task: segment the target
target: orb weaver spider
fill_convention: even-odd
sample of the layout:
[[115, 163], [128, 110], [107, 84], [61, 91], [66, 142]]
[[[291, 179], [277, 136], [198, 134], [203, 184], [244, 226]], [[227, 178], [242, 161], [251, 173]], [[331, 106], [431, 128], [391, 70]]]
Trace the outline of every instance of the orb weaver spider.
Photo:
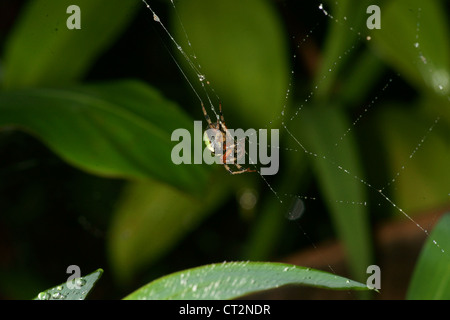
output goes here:
[[[214, 156], [215, 154], [215, 150], [222, 150], [221, 154], [222, 158], [222, 163], [227, 171], [232, 174], [239, 174], [247, 172], [258, 172], [249, 168], [243, 168], [236, 160], [243, 155], [242, 153], [246, 151], [241, 148], [238, 151], [238, 146], [234, 144], [227, 146], [226, 141], [234, 141], [233, 137], [227, 129], [222, 111], [222, 106], [220, 101], [219, 104], [219, 119], [214, 124], [211, 120], [205, 109], [203, 102], [201, 102], [203, 113], [208, 125], [208, 129], [215, 129], [213, 135], [209, 135], [207, 130], [204, 131], [203, 139], [207, 147]], [[237, 170], [232, 170], [227, 163], [231, 163], [235, 166]]]

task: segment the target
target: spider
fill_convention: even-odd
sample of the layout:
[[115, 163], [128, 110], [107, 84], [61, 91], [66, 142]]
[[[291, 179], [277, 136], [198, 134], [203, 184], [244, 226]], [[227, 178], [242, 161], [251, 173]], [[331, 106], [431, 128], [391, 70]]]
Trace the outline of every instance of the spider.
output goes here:
[[[241, 147], [239, 151], [236, 144], [233, 144], [229, 146], [226, 145], [227, 138], [228, 136], [229, 141], [234, 141], [233, 137], [228, 130], [225, 124], [225, 120], [223, 116], [221, 102], [219, 102], [219, 114], [220, 120], [213, 124], [211, 120], [205, 109], [203, 102], [201, 102], [202, 109], [206, 120], [208, 125], [208, 129], [216, 129], [215, 134], [213, 135], [209, 135], [207, 130], [204, 131], [203, 139], [207, 147], [211, 152], [214, 156], [216, 150], [222, 148], [222, 162], [225, 168], [229, 173], [233, 174], [240, 174], [246, 172], [257, 172], [249, 168], [244, 168], [239, 164], [237, 163], [237, 159], [241, 157], [244, 151]], [[235, 166], [237, 170], [232, 170], [227, 163], [231, 163]], [[236, 157], [232, 155], [234, 150]]]

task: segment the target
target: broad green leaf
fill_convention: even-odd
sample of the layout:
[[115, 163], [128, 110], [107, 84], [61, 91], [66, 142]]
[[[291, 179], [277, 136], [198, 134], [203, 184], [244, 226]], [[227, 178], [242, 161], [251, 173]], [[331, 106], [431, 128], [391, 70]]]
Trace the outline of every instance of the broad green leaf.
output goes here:
[[321, 271], [287, 264], [277, 263], [249, 262], [229, 262], [231, 263], [213, 264], [186, 270], [168, 275], [158, 279], [146, 285], [127, 296], [126, 300], [147, 299], [156, 299], [160, 300], [171, 299], [190, 299], [194, 300], [205, 299], [221, 300], [238, 298], [253, 293], [286, 285], [301, 285], [338, 290], [369, 290], [366, 285], [335, 275]]
[[450, 213], [446, 213], [440, 220], [434, 228], [427, 240], [422, 250], [414, 271], [413, 276], [407, 294], [407, 299], [416, 300], [450, 300]]
[[175, 144], [171, 139], [171, 133], [178, 128], [193, 129], [193, 121], [172, 103], [161, 97], [158, 92], [142, 83], [134, 81], [122, 81], [113, 83], [74, 87], [63, 89], [26, 89], [0, 93], [0, 127], [6, 126], [21, 129], [31, 133], [41, 140], [51, 149], [69, 163], [86, 171], [103, 176], [141, 179], [151, 177], [164, 181], [180, 188], [199, 190], [198, 186], [206, 179], [205, 167], [200, 165], [175, 165], [171, 159], [171, 151]]
[[[107, 47], [119, 36], [124, 28], [132, 19], [136, 10], [140, 5], [139, 1], [103, 0], [57, 0], [35, 0], [27, 2], [6, 44], [4, 62], [5, 68], [4, 83], [6, 88], [14, 88], [39, 85], [59, 85], [73, 82], [84, 76], [92, 64]], [[81, 30], [69, 30], [65, 24], [70, 15], [65, 12], [70, 5], [78, 5], [81, 11]]]
[[112, 219], [108, 235], [109, 256], [113, 269], [120, 281], [126, 282], [132, 278], [137, 272], [150, 265], [167, 252], [184, 236], [198, 225], [203, 218], [222, 202], [228, 193], [226, 184], [223, 179], [217, 179], [217, 182], [213, 181], [201, 197], [194, 197], [161, 183], [152, 180], [136, 183], [131, 183], [127, 186], [118, 202], [116, 211]]
[[450, 91], [450, 55], [449, 28], [446, 22], [448, 20], [445, 14], [444, 1], [432, 0], [396, 0], [394, 1], [386, 1], [382, 13], [382, 28], [372, 34], [372, 43], [377, 50], [388, 63], [410, 82], [421, 89], [425, 85], [436, 94], [448, 95]]
[[97, 269], [95, 272], [79, 278], [75, 278], [60, 285], [41, 292], [33, 300], [82, 300], [86, 299], [87, 295], [91, 292], [93, 288], [102, 275], [103, 271], [102, 269]]
[[390, 106], [383, 109], [378, 118], [378, 123], [380, 123], [379, 134], [385, 149], [383, 154], [387, 156], [387, 161], [390, 171], [390, 177], [383, 183], [386, 190], [392, 193], [397, 205], [407, 212], [418, 212], [442, 206], [448, 203], [448, 192], [450, 184], [450, 172], [448, 168], [450, 161], [450, 151], [449, 144], [450, 126], [442, 120], [436, 124], [437, 115], [431, 116], [421, 113], [419, 109], [413, 109], [409, 106], [403, 109]]
[[364, 178], [358, 155], [358, 148], [350, 132], [346, 131], [351, 127], [338, 107], [331, 107], [327, 108], [317, 108], [310, 110], [302, 110], [302, 114], [300, 126], [304, 132], [301, 139], [309, 153], [321, 191], [332, 217], [334, 225], [339, 237], [343, 242], [348, 253], [349, 265], [355, 278], [360, 279], [365, 278], [366, 269], [372, 258], [372, 251], [368, 218], [366, 187], [360, 180]]
[[[275, 120], [276, 116], [280, 113], [285, 102], [285, 94], [288, 87], [289, 74], [286, 35], [279, 18], [276, 14], [276, 9], [268, 0], [225, 0], [194, 0], [177, 2], [177, 11], [172, 10], [174, 16], [172, 20], [177, 41], [182, 45], [188, 55], [196, 55], [197, 59], [193, 59], [194, 63], [199, 63], [204, 74], [222, 100], [223, 108], [227, 124], [230, 128], [237, 127], [236, 122], [255, 128], [259, 128]], [[176, 16], [177, 12], [180, 16], [191, 43], [193, 50], [187, 45], [184, 31]], [[197, 75], [192, 75], [194, 84], [197, 85]], [[209, 93], [216, 104], [215, 93]], [[203, 95], [203, 90], [199, 88], [199, 93]]]

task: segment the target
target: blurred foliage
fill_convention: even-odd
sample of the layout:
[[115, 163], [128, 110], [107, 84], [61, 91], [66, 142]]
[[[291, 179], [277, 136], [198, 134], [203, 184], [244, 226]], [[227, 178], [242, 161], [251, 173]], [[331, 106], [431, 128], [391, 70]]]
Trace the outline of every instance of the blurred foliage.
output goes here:
[[450, 274], [450, 258], [448, 254], [450, 247], [450, 214], [448, 213], [443, 216], [430, 235], [421, 252], [410, 283], [407, 294], [407, 299], [418, 300], [450, 300], [450, 282], [448, 281]]
[[[324, 16], [316, 1], [222, 0], [176, 2], [176, 10], [169, 1], [149, 1], [158, 16], [204, 73], [221, 100], [229, 128], [281, 128], [280, 173], [266, 179], [270, 186], [255, 174], [231, 176], [220, 166], [175, 165], [170, 161], [171, 133], [175, 128], [193, 129], [193, 121], [203, 118], [200, 103], [172, 57], [177, 60], [201, 98], [207, 99], [197, 77], [140, 0], [2, 1], [0, 13], [0, 298], [30, 298], [64, 278], [67, 265], [77, 264], [82, 270], [105, 269], [104, 280], [93, 296], [120, 298], [140, 285], [170, 272], [223, 260], [275, 260], [328, 238], [338, 237], [346, 246], [351, 277], [364, 282], [366, 267], [374, 262], [370, 222], [390, 217], [403, 217], [397, 208], [378, 196], [379, 189], [410, 215], [448, 205], [450, 145], [450, 51], [447, 1], [417, 0], [376, 1], [382, 11], [382, 29], [369, 31], [365, 25], [369, 1], [330, 1], [324, 5], [330, 16]], [[300, 222], [308, 237], [285, 218], [293, 194], [316, 199], [305, 202], [306, 210]], [[82, 12], [82, 30], [68, 30], [65, 25], [68, 5], [79, 5]], [[244, 205], [245, 194], [257, 198], [256, 206]]]

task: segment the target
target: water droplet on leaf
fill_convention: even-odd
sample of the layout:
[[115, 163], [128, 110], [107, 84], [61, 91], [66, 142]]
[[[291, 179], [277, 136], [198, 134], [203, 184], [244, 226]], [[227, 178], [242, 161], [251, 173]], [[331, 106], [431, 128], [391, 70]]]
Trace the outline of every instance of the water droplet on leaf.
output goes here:
[[50, 294], [46, 292], [42, 292], [38, 294], [38, 299], [41, 300], [49, 300], [50, 298]]
[[60, 292], [57, 292], [53, 294], [52, 297], [54, 299], [61, 299], [62, 295]]
[[81, 287], [85, 285], [86, 284], [86, 280], [83, 278], [77, 278], [75, 284], [76, 282], [77, 287]]

